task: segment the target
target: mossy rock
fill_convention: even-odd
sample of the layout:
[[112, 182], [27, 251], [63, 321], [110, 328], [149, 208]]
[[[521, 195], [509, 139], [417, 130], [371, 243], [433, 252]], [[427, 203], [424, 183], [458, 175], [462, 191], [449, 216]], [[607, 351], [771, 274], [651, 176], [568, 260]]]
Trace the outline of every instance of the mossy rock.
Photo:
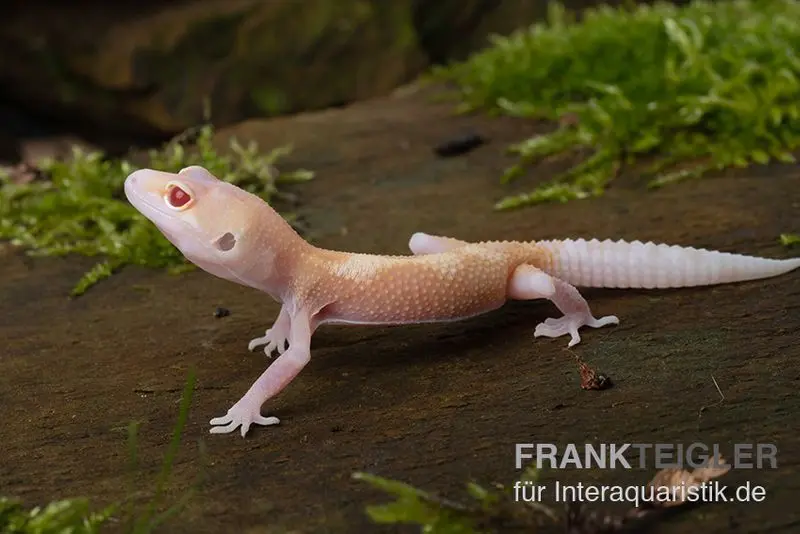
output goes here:
[[27, 105], [61, 110], [66, 118], [81, 118], [116, 130], [174, 133], [202, 120], [206, 100], [210, 105], [214, 121], [223, 125], [247, 117], [272, 115], [326, 107], [381, 94], [415, 77], [427, 64], [427, 59], [417, 40], [412, 18], [412, 0], [377, 2], [365, 0], [318, 0], [265, 2], [258, 0], [203, 0], [198, 2], [163, 5], [157, 9], [138, 6], [135, 13], [121, 9], [116, 12], [100, 7], [51, 7], [52, 15], [18, 13], [0, 24], [0, 36], [6, 41], [5, 52], [0, 59], [0, 77], [13, 84], [14, 97]]
[[[149, 0], [125, 7], [94, 0], [74, 4], [52, 1], [37, 2], [34, 8], [22, 5], [0, 16], [0, 81], [5, 89], [0, 98], [27, 114], [64, 121], [69, 131], [80, 133], [101, 146], [113, 134], [123, 138], [172, 135], [200, 122], [209, 103], [214, 123], [221, 126], [249, 118], [285, 114], [334, 106], [385, 94], [423, 73], [431, 64], [461, 58], [485, 44], [488, 34], [508, 32], [541, 17], [546, 4], [524, 0], [391, 0], [195, 0], [191, 2], [160, 2]], [[597, 3], [575, 0], [574, 5]]]

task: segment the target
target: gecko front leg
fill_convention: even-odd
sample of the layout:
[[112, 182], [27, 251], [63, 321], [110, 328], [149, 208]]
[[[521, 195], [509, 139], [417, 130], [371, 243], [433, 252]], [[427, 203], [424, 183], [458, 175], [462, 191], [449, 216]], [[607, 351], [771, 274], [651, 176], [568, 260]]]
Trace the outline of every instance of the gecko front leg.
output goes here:
[[545, 298], [553, 302], [564, 315], [559, 318], [548, 318], [537, 326], [534, 332], [534, 337], [558, 337], [569, 334], [571, 339], [567, 347], [571, 347], [580, 342], [579, 327], [586, 326], [596, 328], [619, 323], [619, 319], [615, 316], [605, 316], [598, 319], [593, 316], [588, 304], [575, 287], [560, 279], [553, 277], [530, 265], [521, 265], [514, 270], [510, 279], [508, 289], [508, 298], [518, 300], [527, 300]]
[[278, 316], [271, 328], [267, 329], [264, 336], [255, 338], [250, 341], [248, 345], [248, 350], [252, 351], [258, 347], [264, 345], [264, 352], [268, 358], [272, 358], [272, 352], [277, 349], [278, 355], [283, 354], [287, 347], [287, 344], [290, 333], [290, 324], [291, 326], [290, 316], [285, 304], [282, 306]]
[[240, 400], [233, 405], [224, 416], [210, 419], [211, 428], [209, 433], [229, 433], [241, 427], [241, 434], [243, 438], [252, 424], [265, 425], [274, 425], [280, 422], [277, 417], [264, 417], [260, 412], [262, 404], [281, 392], [302, 370], [310, 360], [311, 320], [310, 315], [305, 311], [301, 311], [291, 316], [287, 316], [290, 324], [289, 331], [289, 348], [271, 364], [253, 384]]

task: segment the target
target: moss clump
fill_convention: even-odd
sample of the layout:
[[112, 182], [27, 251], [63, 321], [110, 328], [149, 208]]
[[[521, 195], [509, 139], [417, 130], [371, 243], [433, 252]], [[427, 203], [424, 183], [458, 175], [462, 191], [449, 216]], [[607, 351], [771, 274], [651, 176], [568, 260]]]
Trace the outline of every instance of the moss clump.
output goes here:
[[683, 7], [662, 3], [625, 8], [600, 7], [584, 11], [580, 23], [559, 4], [551, 4], [547, 20], [505, 37], [494, 37], [492, 46], [462, 63], [437, 70], [432, 77], [456, 83], [465, 111], [481, 109], [517, 116], [556, 120], [561, 124], [554, 132], [523, 141], [510, 149], [521, 157], [519, 163], [507, 170], [503, 178], [506, 183], [520, 175], [527, 164], [577, 150], [590, 150], [592, 155], [531, 193], [503, 198], [495, 208], [508, 209], [536, 203], [584, 198], [601, 194], [622, 165], [649, 158], [645, 174], [654, 187], [701, 175], [711, 170], [780, 161], [794, 162], [791, 151], [800, 145], [800, 15], [800, 3], [792, 0], [736, 0], [729, 2], [696, 1]]
[[[28, 249], [30, 255], [59, 256], [73, 253], [105, 257], [80, 279], [72, 292], [72, 296], [77, 296], [124, 265], [136, 265], [169, 269], [178, 272], [192, 268], [177, 249], [164, 238], [157, 228], [134, 209], [126, 200], [123, 191], [124, 179], [138, 167], [126, 159], [109, 160], [100, 152], [86, 152], [76, 149], [67, 161], [45, 161], [38, 166], [45, 179], [22, 184], [14, 183], [10, 176], [0, 176], [0, 238]], [[306, 181], [312, 177], [312, 172], [301, 170], [282, 174], [273, 167], [275, 162], [291, 150], [288, 146], [262, 154], [254, 143], [243, 146], [232, 138], [229, 153], [221, 154], [212, 147], [213, 127], [205, 126], [192, 133], [193, 141], [187, 133], [166, 144], [162, 149], [149, 152], [146, 167], [173, 172], [190, 165], [203, 165], [214, 175], [259, 196], [269, 203], [278, 194], [277, 185], [282, 182]]]
[[[362, 472], [353, 473], [355, 479], [364, 481], [392, 496], [394, 500], [385, 504], [367, 506], [366, 512], [374, 522], [384, 524], [417, 524], [425, 534], [474, 534], [551, 532], [555, 528], [562, 532], [593, 534], [606, 534], [628, 532], [641, 532], [654, 525], [655, 521], [674, 515], [676, 508], [687, 510], [694, 500], [687, 496], [707, 485], [710, 481], [726, 475], [732, 467], [720, 455], [714, 455], [692, 469], [662, 469], [645, 485], [640, 487], [641, 492], [634, 497], [618, 486], [611, 501], [627, 502], [630, 508], [622, 514], [602, 509], [591, 509], [577, 497], [546, 497], [554, 503], [563, 502], [565, 506], [560, 510], [539, 500], [546, 485], [540, 485], [540, 470], [532, 465], [527, 467], [520, 478], [512, 484], [496, 484], [486, 488], [471, 481], [466, 488], [470, 497], [469, 502], [457, 502], [422, 490], [405, 483]], [[684, 492], [675, 489], [683, 485]]]
[[783, 245], [787, 247], [796, 246], [800, 246], [800, 234], [792, 234], [786, 233], [780, 235], [780, 240]]
[[101, 512], [92, 512], [88, 501], [84, 499], [54, 501], [43, 507], [37, 507], [27, 510], [16, 500], [0, 497], [0, 532], [11, 534], [92, 534], [100, 531], [100, 527], [110, 519], [113, 508], [109, 508]]

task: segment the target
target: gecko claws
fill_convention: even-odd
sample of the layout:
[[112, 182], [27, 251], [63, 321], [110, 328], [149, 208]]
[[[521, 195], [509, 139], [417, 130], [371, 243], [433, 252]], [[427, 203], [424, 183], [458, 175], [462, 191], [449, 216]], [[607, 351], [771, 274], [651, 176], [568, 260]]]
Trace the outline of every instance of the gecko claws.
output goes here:
[[268, 358], [272, 358], [273, 351], [277, 350], [279, 355], [284, 353], [288, 347], [288, 332], [284, 332], [280, 330], [276, 331], [275, 328], [266, 331], [264, 336], [252, 339], [248, 344], [248, 350], [251, 352], [260, 346], [264, 346], [263, 351]]
[[284, 340], [281, 342], [277, 343], [273, 340], [268, 343], [264, 347], [263, 351], [267, 357], [267, 358], [271, 359], [273, 356], [272, 352], [277, 350], [278, 355], [282, 354], [287, 350], [288, 344], [286, 340]]
[[269, 426], [279, 424], [280, 420], [275, 416], [266, 417], [260, 414], [258, 410], [254, 412], [249, 406], [238, 403], [228, 410], [226, 416], [217, 417], [210, 420], [212, 427], [208, 432], [212, 434], [221, 434], [230, 433], [239, 428], [242, 437], [245, 437], [252, 424], [264, 426]]
[[535, 327], [534, 337], [541, 337], [541, 336], [554, 338], [569, 334], [571, 338], [567, 346], [570, 348], [582, 341], [579, 334], [579, 328], [585, 326], [596, 328], [619, 323], [619, 319], [615, 316], [611, 315], [602, 317], [598, 319], [589, 314], [583, 313], [571, 313], [559, 318], [549, 318]]
[[248, 351], [252, 352], [258, 347], [268, 343], [265, 336], [261, 337], [255, 338], [248, 343]]

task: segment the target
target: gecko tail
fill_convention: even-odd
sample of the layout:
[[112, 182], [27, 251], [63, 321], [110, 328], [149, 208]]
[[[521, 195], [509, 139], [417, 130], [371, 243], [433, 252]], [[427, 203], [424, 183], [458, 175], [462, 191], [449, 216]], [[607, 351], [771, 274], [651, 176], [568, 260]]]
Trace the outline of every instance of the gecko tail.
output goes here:
[[786, 259], [772, 259], [687, 247], [662, 244], [606, 240], [566, 240], [540, 241], [536, 244], [551, 252], [552, 262], [542, 267], [550, 274], [576, 286], [612, 288], [672, 288], [721, 284], [766, 278], [780, 275], [800, 267], [800, 258]]

